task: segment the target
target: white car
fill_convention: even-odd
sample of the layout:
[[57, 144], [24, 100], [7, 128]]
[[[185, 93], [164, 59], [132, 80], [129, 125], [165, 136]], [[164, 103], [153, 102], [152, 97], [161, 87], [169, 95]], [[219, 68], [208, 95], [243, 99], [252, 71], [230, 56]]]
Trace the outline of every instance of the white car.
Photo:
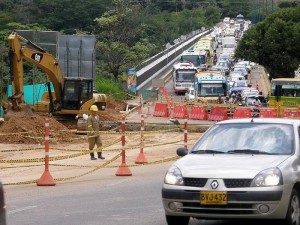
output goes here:
[[234, 81], [245, 80], [245, 77], [239, 72], [231, 72], [229, 75], [231, 81]]
[[162, 188], [162, 199], [167, 225], [188, 225], [190, 218], [203, 219], [260, 219], [277, 220], [280, 225], [299, 225], [300, 217], [300, 156], [299, 135], [300, 121], [291, 119], [267, 118], [249, 118], [245, 119], [232, 119], [216, 123], [204, 133], [190, 150], [183, 148], [177, 149], [177, 155], [183, 157], [173, 163], [166, 173]]
[[245, 78], [246, 79], [247, 79], [248, 73], [247, 68], [244, 66], [239, 65], [241, 66], [239, 66], [235, 65], [233, 70], [234, 72], [238, 72], [242, 73], [242, 74]]
[[235, 66], [245, 66], [248, 72], [248, 74], [251, 70], [251, 68], [250, 61], [240, 61], [236, 63]]
[[222, 67], [224, 69], [225, 75], [228, 75], [230, 71], [229, 65], [228, 62], [224, 61], [218, 61], [216, 64], [217, 67]]
[[195, 100], [195, 89], [192, 87], [191, 87], [186, 91], [185, 96], [185, 101], [190, 102], [194, 102]]

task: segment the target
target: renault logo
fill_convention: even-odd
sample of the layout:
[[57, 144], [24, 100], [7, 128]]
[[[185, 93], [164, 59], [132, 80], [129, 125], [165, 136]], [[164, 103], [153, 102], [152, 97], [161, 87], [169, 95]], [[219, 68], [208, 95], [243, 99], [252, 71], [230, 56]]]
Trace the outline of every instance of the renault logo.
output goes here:
[[211, 187], [212, 189], [216, 189], [217, 188], [219, 184], [218, 184], [217, 180], [213, 180], [211, 183]]

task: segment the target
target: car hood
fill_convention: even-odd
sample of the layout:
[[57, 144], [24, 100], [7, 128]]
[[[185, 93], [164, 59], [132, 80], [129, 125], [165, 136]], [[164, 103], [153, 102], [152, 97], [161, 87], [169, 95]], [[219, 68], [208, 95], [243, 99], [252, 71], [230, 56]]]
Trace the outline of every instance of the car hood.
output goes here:
[[265, 169], [277, 166], [291, 156], [282, 155], [284, 156], [273, 155], [262, 155], [240, 154], [214, 154], [189, 154], [182, 158], [174, 164], [181, 170], [183, 177], [193, 177], [216, 178], [251, 178], [255, 177], [258, 173]]

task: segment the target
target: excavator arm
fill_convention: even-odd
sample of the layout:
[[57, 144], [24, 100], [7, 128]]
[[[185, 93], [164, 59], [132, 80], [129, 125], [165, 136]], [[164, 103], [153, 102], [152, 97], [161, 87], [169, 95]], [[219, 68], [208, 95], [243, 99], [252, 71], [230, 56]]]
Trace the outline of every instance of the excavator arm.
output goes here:
[[[48, 88], [49, 93], [43, 94], [42, 101], [35, 105], [36, 111], [53, 113], [57, 115], [77, 115], [78, 117], [83, 114], [89, 114], [91, 110], [89, 110], [92, 105], [97, 105], [100, 110], [102, 111], [106, 109], [107, 99], [105, 94], [98, 94], [93, 97], [93, 80], [89, 78], [79, 77], [64, 77], [58, 62], [55, 57], [37, 45], [14, 32], [13, 32], [8, 36], [9, 48], [9, 54], [11, 65], [11, 78], [13, 81], [13, 96], [9, 97], [12, 108], [14, 112], [19, 111], [21, 112], [28, 108], [28, 104], [23, 104], [23, 97], [24, 93], [23, 86], [23, 59], [31, 64], [36, 66], [46, 73], [48, 78], [53, 84], [55, 96], [52, 99], [52, 94], [49, 87]], [[6, 113], [10, 111], [7, 109]]]
[[[46, 73], [53, 85], [55, 94], [55, 103], [59, 104], [54, 107], [60, 107], [62, 95], [62, 91], [64, 80], [61, 69], [56, 58], [52, 55], [30, 41], [17, 34], [16, 32], [12, 32], [8, 37], [9, 47], [9, 54], [11, 65], [11, 77], [13, 81], [13, 87], [14, 93], [12, 97], [15, 103], [22, 103], [23, 93], [23, 59], [30, 63], [36, 66]], [[27, 45], [21, 46], [23, 41]], [[26, 46], [32, 47], [30, 48]]]

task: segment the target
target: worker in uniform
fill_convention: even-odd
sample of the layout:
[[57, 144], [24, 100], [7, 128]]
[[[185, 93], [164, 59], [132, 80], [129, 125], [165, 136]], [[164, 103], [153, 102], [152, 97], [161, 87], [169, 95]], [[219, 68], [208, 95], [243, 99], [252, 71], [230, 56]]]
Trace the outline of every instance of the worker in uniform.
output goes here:
[[[88, 117], [87, 122], [88, 139], [89, 145], [89, 150], [92, 151], [96, 143], [97, 147], [98, 148], [102, 146], [102, 144], [99, 132], [99, 116], [97, 115], [98, 109], [99, 108], [95, 105], [93, 105], [90, 107], [91, 115]], [[106, 159], [102, 156], [102, 152], [101, 151], [97, 151], [98, 157], [100, 159]], [[90, 152], [91, 160], [96, 160], [98, 159], [94, 156], [94, 152]]]
[[256, 106], [260, 106], [261, 104], [261, 103], [258, 97], [256, 96], [254, 100], [252, 101], [252, 105]]

